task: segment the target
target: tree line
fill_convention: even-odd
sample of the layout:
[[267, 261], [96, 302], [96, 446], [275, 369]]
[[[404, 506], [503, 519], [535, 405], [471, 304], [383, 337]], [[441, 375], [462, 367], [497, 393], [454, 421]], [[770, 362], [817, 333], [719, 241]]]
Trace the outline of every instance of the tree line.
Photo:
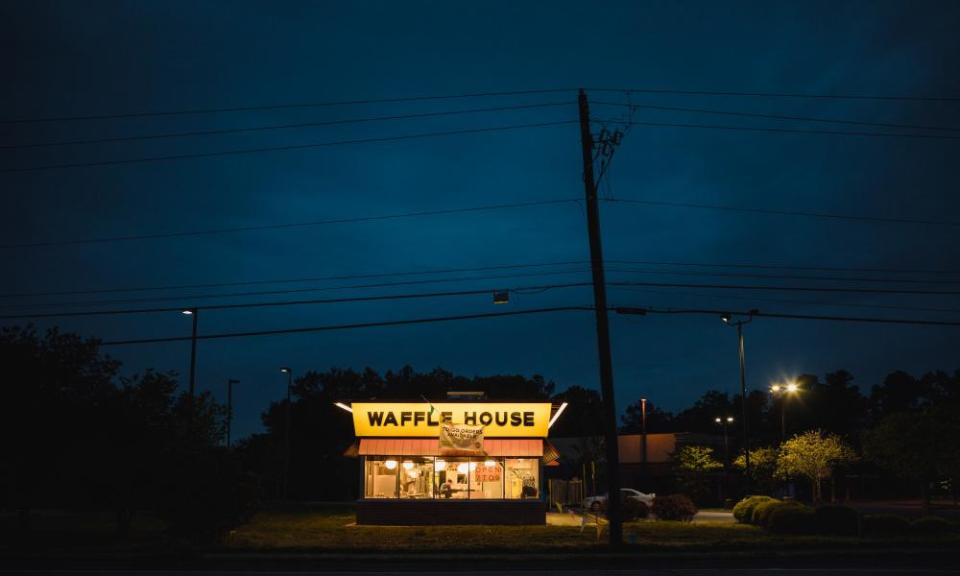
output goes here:
[[[305, 372], [294, 380], [291, 392], [289, 472], [286, 484], [282, 478], [287, 399], [272, 402], [261, 414], [264, 431], [241, 440], [230, 450], [224, 446], [225, 407], [204, 391], [191, 400], [182, 390], [176, 373], [150, 370], [131, 377], [120, 377], [120, 363], [101, 352], [97, 341], [53, 329], [41, 334], [28, 327], [0, 329], [0, 359], [7, 373], [5, 401], [0, 404], [4, 446], [0, 463], [0, 507], [19, 511], [26, 530], [32, 509], [83, 505], [114, 509], [121, 533], [140, 510], [150, 509], [181, 530], [215, 533], [250, 511], [258, 499], [348, 500], [359, 496], [359, 461], [344, 455], [354, 440], [349, 418], [333, 402], [357, 399], [442, 399], [447, 390], [480, 390], [493, 399], [568, 401], [568, 409], [551, 430], [551, 436], [596, 438], [602, 435], [602, 400], [596, 391], [575, 385], [562, 389], [540, 376], [504, 375], [465, 377], [440, 369], [420, 373], [409, 366], [393, 371], [337, 369]], [[823, 377], [800, 376], [797, 396], [772, 398], [767, 391], [753, 390], [746, 397], [754, 450], [780, 445], [780, 408], [786, 408], [787, 438], [810, 429], [837, 436], [879, 471], [925, 486], [940, 480], [957, 477], [960, 373], [932, 372], [919, 377], [896, 371], [863, 394], [848, 371], [839, 370]], [[694, 432], [719, 435], [715, 417], [742, 417], [739, 396], [709, 390], [689, 407], [673, 413], [660, 409], [653, 398], [647, 405], [647, 432]], [[637, 402], [624, 409], [620, 429], [626, 433], [640, 431], [640, 406]], [[739, 451], [736, 425], [730, 436]]]

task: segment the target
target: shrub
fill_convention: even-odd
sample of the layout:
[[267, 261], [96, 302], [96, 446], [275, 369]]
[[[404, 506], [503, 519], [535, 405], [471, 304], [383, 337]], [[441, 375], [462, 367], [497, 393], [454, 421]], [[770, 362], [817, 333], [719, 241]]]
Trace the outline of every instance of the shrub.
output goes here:
[[868, 514], [861, 517], [861, 525], [863, 534], [869, 536], [896, 536], [909, 534], [910, 526], [910, 522], [905, 518], [890, 514]]
[[635, 498], [623, 498], [621, 508], [622, 520], [627, 521], [647, 518], [649, 514], [649, 508], [645, 503]]
[[784, 507], [803, 507], [803, 504], [792, 500], [784, 501], [774, 500], [769, 502], [763, 502], [757, 505], [754, 509], [751, 521], [755, 525], [768, 528], [771, 515], [777, 509]]
[[[627, 521], [648, 518], [650, 509], [648, 505], [642, 501], [622, 494], [620, 499], [621, 505], [620, 509], [621, 519]], [[608, 511], [608, 499], [604, 499], [598, 502], [599, 510], [602, 514], [607, 515]]]
[[854, 536], [858, 535], [860, 531], [860, 520], [859, 513], [852, 508], [845, 506], [821, 506], [815, 510], [815, 519], [818, 533], [824, 534]]
[[957, 526], [943, 518], [935, 516], [925, 516], [911, 522], [910, 527], [913, 532], [919, 534], [932, 535], [949, 533], [957, 530]]
[[673, 494], [675, 495], [659, 496], [655, 498], [653, 506], [653, 512], [659, 520], [691, 521], [698, 511], [695, 504], [688, 496], [681, 494]]
[[756, 495], [754, 496], [748, 496], [736, 504], [733, 509], [733, 514], [736, 520], [741, 523], [748, 523], [752, 520], [752, 516], [754, 507], [763, 502], [776, 500], [768, 496]]
[[809, 534], [814, 532], [816, 527], [815, 516], [814, 510], [801, 504], [800, 505], [776, 506], [771, 512], [767, 528], [772, 532], [782, 534]]

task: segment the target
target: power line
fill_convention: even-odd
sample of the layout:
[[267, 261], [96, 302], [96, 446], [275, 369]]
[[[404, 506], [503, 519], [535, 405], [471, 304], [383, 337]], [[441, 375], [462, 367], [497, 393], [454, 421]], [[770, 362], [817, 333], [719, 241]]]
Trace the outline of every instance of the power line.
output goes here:
[[768, 298], [763, 298], [752, 296], [739, 296], [727, 294], [720, 295], [697, 292], [682, 292], [659, 290], [652, 290], [644, 288], [624, 287], [613, 287], [624, 290], [654, 294], [676, 296], [694, 296], [719, 300], [726, 300], [730, 299], [754, 302], [765, 302], [805, 306], [845, 308], [881, 309], [917, 312], [960, 313], [960, 309], [912, 306], [852, 303], [829, 302]]
[[[13, 293], [0, 294], [0, 299], [31, 297], [102, 294], [231, 287], [366, 279], [493, 271], [564, 266], [580, 266], [589, 263], [583, 260], [560, 261], [494, 265], [477, 267], [459, 267], [428, 270], [402, 271], [260, 280], [176, 284], [92, 289]], [[629, 260], [611, 259], [606, 262], [611, 265], [648, 265], [716, 268], [788, 270], [841, 272], [856, 272], [906, 274], [959, 275], [960, 270], [929, 269], [868, 268], [847, 267], [778, 265], [759, 263], [728, 262], [714, 263], [681, 261]], [[550, 272], [556, 274], [577, 273], [578, 269]], [[468, 277], [461, 280], [485, 279]]]
[[[205, 340], [301, 333], [369, 328], [445, 322], [464, 320], [492, 318], [539, 314], [572, 311], [593, 311], [592, 306], [564, 306], [559, 307], [519, 310], [494, 313], [485, 313], [451, 316], [433, 317], [399, 320], [293, 328], [283, 329], [198, 335], [197, 340]], [[192, 340], [191, 336], [168, 337], [106, 341], [100, 342], [100, 346], [111, 346], [186, 341]]]
[[747, 263], [714, 263], [642, 260], [605, 260], [609, 263], [617, 264], [665, 265], [670, 266], [735, 268], [758, 269], [791, 270], [843, 272], [871, 272], [917, 274], [960, 274], [960, 270], [928, 269], [873, 268], [810, 266], [778, 265]]
[[654, 122], [616, 119], [597, 119], [603, 122], [624, 124], [630, 126], [639, 126], [677, 128], [702, 129], [728, 131], [738, 131], [768, 133], [786, 133], [820, 135], [834, 135], [868, 137], [883, 137], [917, 139], [954, 140], [960, 140], [960, 135], [952, 135], [930, 134], [857, 131], [845, 131], [814, 129], [807, 129], [739, 126], [692, 123]]
[[550, 127], [577, 123], [577, 120], [568, 120], [481, 128], [463, 129], [383, 137], [354, 139], [317, 143], [241, 149], [201, 153], [193, 153], [87, 162], [52, 164], [13, 168], [1, 168], [0, 173], [18, 173], [57, 169], [123, 165], [153, 162], [252, 154], [266, 152], [304, 150], [345, 145], [372, 143], [384, 143], [408, 140], [477, 133], [487, 133], [532, 128]]
[[201, 136], [220, 135], [250, 132], [270, 131], [287, 129], [316, 127], [398, 120], [449, 116], [453, 115], [530, 109], [563, 106], [572, 106], [574, 102], [553, 102], [545, 103], [481, 108], [372, 117], [323, 121], [284, 124], [252, 127], [200, 130], [160, 134], [85, 139], [51, 142], [20, 144], [0, 145], [0, 149], [23, 149], [75, 145], [110, 143]]
[[573, 265], [584, 265], [588, 261], [557, 261], [555, 262], [517, 264], [489, 266], [466, 268], [452, 268], [416, 271], [401, 271], [397, 272], [342, 275], [288, 279], [243, 281], [135, 287], [41, 292], [0, 294], [0, 298], [97, 294], [170, 290], [277, 284], [380, 278], [470, 272], [532, 268]]
[[708, 315], [719, 316], [723, 314], [732, 314], [746, 316], [787, 319], [848, 322], [861, 323], [876, 323], [910, 325], [937, 326], [960, 326], [960, 321], [950, 321], [915, 319], [843, 316], [825, 315], [816, 315], [761, 312], [756, 310], [744, 312], [732, 312], [728, 310], [702, 309], [662, 309], [638, 307], [618, 307], [614, 309], [618, 314], [636, 315], [657, 314], [677, 314]]
[[931, 219], [885, 217], [806, 211], [740, 207], [712, 204], [666, 201], [631, 199], [608, 198], [604, 200], [610, 202], [656, 206], [738, 212], [785, 216], [798, 216], [814, 218], [870, 222], [883, 223], [955, 226], [960, 226], [960, 221], [935, 220]]
[[607, 284], [611, 286], [637, 286], [714, 289], [727, 290], [747, 290], [770, 291], [844, 293], [879, 294], [930, 295], [960, 295], [960, 291], [932, 290], [920, 290], [893, 288], [862, 288], [828, 287], [790, 286], [713, 284], [707, 283], [676, 283], [654, 282], [615, 281]]
[[960, 285], [960, 279], [936, 280], [931, 280], [907, 278], [874, 278], [827, 276], [794, 275], [784, 274], [765, 274], [734, 272], [700, 272], [657, 270], [642, 270], [631, 268], [610, 268], [615, 271], [640, 274], [709, 277], [758, 278], [762, 279], [791, 280], [857, 282], [892, 283], [929, 284]]
[[[369, 302], [454, 297], [487, 294], [492, 294], [492, 289], [475, 289], [469, 290], [422, 293], [414, 293], [304, 300], [262, 302], [193, 306], [192, 310], [222, 310], [269, 307], [276, 307], [361, 302]], [[60, 317], [69, 317], [131, 315], [140, 314], [181, 312], [184, 307], [163, 307], [159, 308], [148, 308], [88, 311], [80, 312], [61, 312], [32, 314], [0, 315], [0, 320], [25, 319], [38, 319]], [[537, 293], [549, 290], [588, 286], [592, 284], [586, 282], [574, 283], [507, 288], [508, 292], [523, 293], [530, 291]]]
[[595, 101], [591, 104], [624, 107], [632, 109], [643, 109], [665, 111], [687, 112], [731, 116], [796, 121], [802, 121], [848, 125], [869, 126], [887, 128], [922, 130], [960, 131], [958, 127], [951, 127], [875, 122], [844, 119], [774, 114], [757, 113], [698, 108], [612, 102]]
[[[560, 271], [544, 271], [532, 273], [520, 273], [471, 277], [460, 277], [361, 284], [338, 286], [314, 287], [295, 289], [255, 291], [178, 296], [160, 296], [156, 297], [100, 300], [81, 302], [66, 302], [0, 306], [4, 309], [18, 309], [42, 307], [48, 308], [58, 306], [94, 306], [112, 304], [137, 303], [171, 301], [195, 302], [200, 300], [254, 296], [296, 294], [313, 292], [418, 285], [478, 280], [482, 281], [523, 277], [533, 277], [582, 273], [582, 270], [562, 270]], [[193, 303], [188, 307], [196, 307]]]
[[375, 99], [362, 99], [312, 102], [213, 108], [197, 108], [161, 111], [100, 114], [10, 119], [0, 120], [0, 124], [12, 124], [73, 121], [169, 116], [258, 111], [289, 109], [332, 107], [338, 106], [412, 102], [489, 97], [516, 96], [568, 92], [574, 93], [576, 89], [538, 89], [531, 90], [467, 93], [448, 95], [437, 95], [398, 97]]
[[659, 94], [682, 95], [713, 96], [765, 97], [834, 100], [859, 100], [892, 101], [939, 102], [960, 102], [960, 96], [920, 96], [886, 95], [829, 94], [794, 93], [784, 92], [696, 90], [657, 89], [647, 88], [590, 88], [591, 92], [611, 92], [627, 94]]
[[[539, 89], [485, 92], [364, 99], [224, 107], [190, 108], [173, 110], [77, 115], [48, 116], [44, 117], [0, 119], [0, 124], [13, 124], [132, 118], [275, 110], [409, 102], [490, 97], [518, 96], [555, 93], [575, 93], [577, 88]], [[960, 97], [948, 96], [861, 95], [853, 94], [820, 94], [777, 92], [743, 91], [691, 90], [640, 88], [589, 88], [594, 92], [609, 92], [625, 94], [652, 94], [716, 96], [765, 97], [808, 99], [937, 102], [960, 102]]]
[[484, 205], [472, 207], [419, 211], [384, 215], [338, 218], [314, 221], [234, 227], [187, 231], [131, 235], [95, 238], [58, 240], [0, 245], [0, 249], [31, 248], [90, 244], [187, 237], [225, 234], [230, 233], [310, 227], [337, 224], [355, 223], [466, 213], [521, 208], [578, 202], [573, 198]]
[[[2, 306], [6, 309], [17, 309], [62, 306], [93, 306], [113, 304], [171, 301], [190, 302], [189, 306], [151, 310], [139, 310], [135, 312], [180, 310], [185, 307], [198, 307], [195, 302], [203, 299], [269, 295], [277, 295], [336, 290], [417, 285], [475, 280], [485, 280], [578, 273], [583, 271], [552, 271], [526, 274], [495, 275], [483, 277], [418, 280], [411, 281], [285, 290], [259, 291], [183, 296], [104, 300], [81, 302], [68, 302]], [[960, 291], [940, 290], [923, 290], [892, 288], [867, 288], [789, 286], [694, 283], [618, 281], [606, 282], [610, 287], [631, 287], [702, 288], [706, 289], [805, 292], [873, 294], [922, 295], [960, 295]], [[88, 315], [95, 315], [95, 313], [83, 314], [68, 312], [49, 313], [49, 316]], [[16, 316], [36, 318], [37, 314], [31, 313]], [[572, 287], [578, 285], [574, 283], [561, 285], [565, 287]], [[226, 308], [232, 305], [217, 305]], [[344, 302], [352, 300], [339, 299]], [[541, 287], [530, 287], [535, 290]], [[13, 316], [2, 316], [7, 319]]]

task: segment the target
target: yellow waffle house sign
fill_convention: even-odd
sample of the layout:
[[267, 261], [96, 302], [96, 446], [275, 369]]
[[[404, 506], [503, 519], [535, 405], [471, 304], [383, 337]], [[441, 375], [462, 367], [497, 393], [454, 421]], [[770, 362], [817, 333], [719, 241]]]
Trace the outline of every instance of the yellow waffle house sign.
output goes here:
[[551, 403], [447, 403], [439, 402], [432, 405], [425, 403], [376, 403], [356, 402], [351, 405], [356, 437], [438, 437], [441, 423], [447, 421], [468, 426], [483, 426], [483, 437], [530, 438], [547, 438], [551, 409]]

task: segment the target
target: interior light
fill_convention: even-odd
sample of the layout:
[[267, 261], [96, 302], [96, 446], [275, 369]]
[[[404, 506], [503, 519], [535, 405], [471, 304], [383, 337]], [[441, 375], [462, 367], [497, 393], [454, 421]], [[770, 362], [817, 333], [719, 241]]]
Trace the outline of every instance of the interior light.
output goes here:
[[392, 470], [396, 469], [397, 465], [397, 461], [395, 460], [387, 460], [383, 463], [388, 470]]
[[183, 311], [182, 309], [182, 314], [187, 315], [193, 315], [194, 313], [195, 312], [191, 309], [184, 309]]
[[728, 423], [732, 423], [734, 420], [735, 419], [731, 416], [730, 416], [726, 419]]
[[445, 470], [446, 465], [445, 461], [441, 459], [437, 459], [435, 462], [434, 467], [437, 472]]
[[458, 465], [456, 469], [459, 474], [465, 474], [468, 472], [469, 468], [468, 463], [464, 462], [459, 464]]
[[404, 469], [408, 471], [414, 468], [414, 463], [410, 461], [404, 461], [402, 464]]
[[469, 469], [470, 471], [474, 471], [476, 469], [477, 465], [477, 463], [475, 462], [470, 462], [469, 465]]
[[484, 462], [484, 466], [488, 468], [490, 468], [496, 466], [496, 462], [493, 460], [487, 460]]

